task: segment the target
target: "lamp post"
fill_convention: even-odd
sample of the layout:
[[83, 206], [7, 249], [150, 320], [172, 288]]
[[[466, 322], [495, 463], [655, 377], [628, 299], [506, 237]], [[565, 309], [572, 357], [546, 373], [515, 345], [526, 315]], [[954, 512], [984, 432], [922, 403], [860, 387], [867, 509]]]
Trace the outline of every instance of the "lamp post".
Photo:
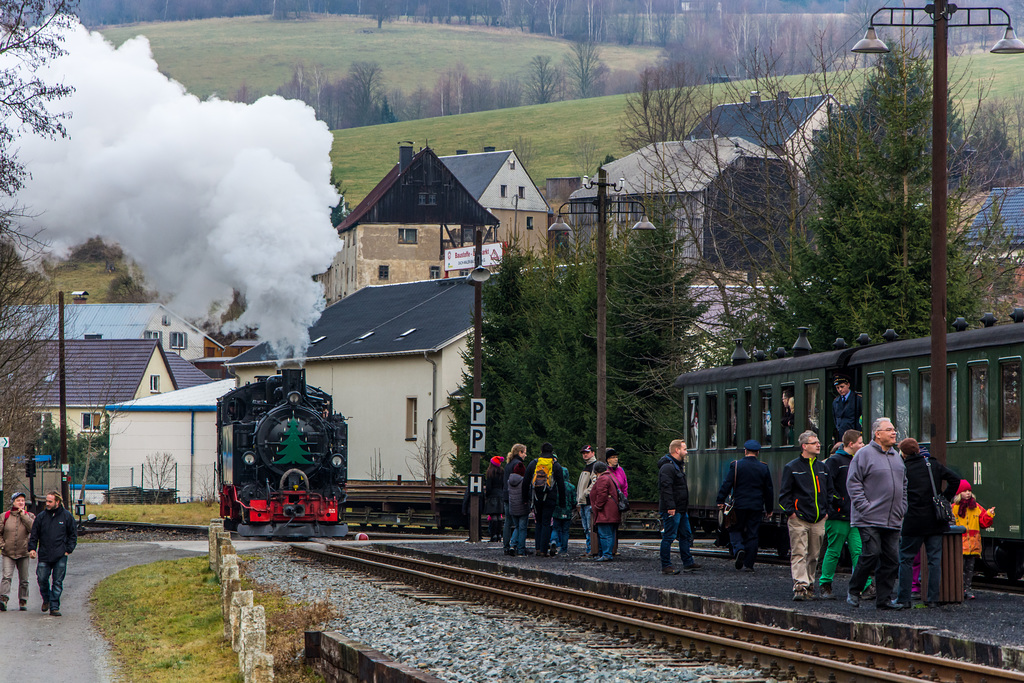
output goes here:
[[[482, 328], [482, 285], [490, 276], [490, 272], [482, 264], [482, 252], [483, 230], [482, 226], [476, 226], [474, 241], [475, 249], [474, 258], [475, 266], [468, 276], [474, 287], [474, 377], [473, 398], [482, 398], [482, 352], [481, 348]], [[474, 450], [471, 454], [470, 491], [470, 542], [480, 542], [480, 492], [472, 490], [473, 481], [478, 481], [480, 476], [480, 453]]]
[[[1007, 11], [997, 7], [961, 8], [944, 0], [937, 0], [923, 7], [883, 7], [873, 13], [865, 37], [854, 45], [852, 52], [867, 54], [889, 53], [889, 48], [876, 35], [875, 26], [910, 27], [933, 27], [933, 94], [931, 250], [931, 312], [930, 323], [931, 345], [931, 454], [945, 465], [948, 427], [946, 349], [947, 323], [947, 196], [948, 184], [947, 149], [948, 67], [947, 40], [949, 27], [1005, 27], [1004, 36], [990, 51], [997, 54], [1024, 54], [1024, 42], [1016, 38]], [[964, 22], [950, 24], [950, 20], [959, 11]]]
[[[607, 180], [607, 170], [601, 167], [596, 180], [584, 176], [582, 186], [587, 189], [598, 188], [594, 203], [597, 213], [596, 258], [597, 262], [596, 361], [597, 386], [596, 391], [596, 438], [597, 456], [600, 460], [604, 461], [607, 438], [606, 421], [607, 404], [606, 395], [607, 376], [606, 363], [607, 293], [607, 219], [608, 207], [607, 190], [611, 188], [617, 193], [624, 189], [626, 179], [622, 178], [612, 183]], [[560, 219], [548, 228], [549, 234], [566, 233], [571, 232], [571, 228]], [[637, 230], [651, 230], [657, 228], [644, 217], [631, 228]], [[629, 204], [637, 203], [634, 200], [625, 200]]]

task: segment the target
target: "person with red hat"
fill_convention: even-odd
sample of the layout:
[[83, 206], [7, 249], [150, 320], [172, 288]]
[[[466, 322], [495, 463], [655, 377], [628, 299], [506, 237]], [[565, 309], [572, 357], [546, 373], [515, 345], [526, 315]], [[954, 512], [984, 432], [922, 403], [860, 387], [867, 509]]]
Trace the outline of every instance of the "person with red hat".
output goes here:
[[966, 480], [961, 480], [952, 504], [953, 511], [956, 519], [955, 523], [966, 528], [967, 532], [963, 535], [964, 599], [975, 599], [971, 586], [976, 558], [981, 556], [981, 546], [980, 529], [991, 527], [994, 518], [995, 506], [986, 510], [979, 505], [972, 492], [970, 483]]

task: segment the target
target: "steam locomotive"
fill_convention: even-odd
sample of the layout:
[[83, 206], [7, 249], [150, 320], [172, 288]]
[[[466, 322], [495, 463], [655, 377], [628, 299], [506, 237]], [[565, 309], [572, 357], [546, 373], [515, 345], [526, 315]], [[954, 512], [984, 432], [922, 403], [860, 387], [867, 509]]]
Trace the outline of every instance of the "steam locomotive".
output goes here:
[[306, 385], [304, 369], [282, 369], [281, 374], [264, 378], [231, 391], [218, 400], [218, 478], [221, 484], [220, 510], [226, 528], [246, 537], [341, 537], [347, 534], [347, 525], [339, 523], [339, 512], [346, 499], [347, 461], [347, 424], [344, 416], [333, 412], [332, 397], [320, 389]]

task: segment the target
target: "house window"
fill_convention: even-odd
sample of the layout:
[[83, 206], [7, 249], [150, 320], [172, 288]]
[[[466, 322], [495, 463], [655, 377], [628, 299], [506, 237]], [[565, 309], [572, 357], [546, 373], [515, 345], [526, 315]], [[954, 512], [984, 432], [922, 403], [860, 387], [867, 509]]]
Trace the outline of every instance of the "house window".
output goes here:
[[518, 189], [518, 197], [521, 199], [525, 199], [525, 186], [519, 186]]
[[507, 197], [507, 185], [501, 185], [500, 188], [500, 197], [504, 198]]
[[437, 204], [437, 193], [420, 192], [418, 196], [418, 204], [421, 206], [433, 206]]
[[160, 375], [156, 374], [150, 376], [150, 391], [156, 393], [160, 392]]
[[153, 339], [158, 340], [162, 345], [162, 331], [155, 331], [145, 330], [144, 333], [144, 339]]
[[83, 412], [81, 415], [81, 428], [82, 432], [96, 432], [100, 431], [102, 418], [101, 413], [95, 412]]
[[440, 266], [433, 265], [429, 267], [429, 279], [440, 279], [441, 275], [441, 271]]
[[417, 229], [413, 228], [398, 228], [398, 244], [416, 244], [418, 236], [417, 233]]
[[533, 230], [534, 228], [534, 223], [533, 218], [532, 216], [528, 216], [527, 218], [526, 216], [526, 229], [529, 230]]
[[476, 230], [475, 226], [461, 226], [461, 235], [462, 245], [475, 245], [475, 234]]
[[187, 334], [183, 332], [171, 332], [169, 336], [170, 338], [170, 349], [187, 349]]
[[53, 422], [53, 418], [52, 414], [46, 412], [37, 413], [39, 420], [40, 426], [45, 426]]
[[389, 265], [379, 265], [378, 268], [378, 280], [389, 280]]
[[516, 163], [515, 159], [509, 159], [509, 169], [514, 171], [516, 167]]
[[407, 397], [406, 404], [406, 441], [415, 441], [417, 437], [417, 397]]

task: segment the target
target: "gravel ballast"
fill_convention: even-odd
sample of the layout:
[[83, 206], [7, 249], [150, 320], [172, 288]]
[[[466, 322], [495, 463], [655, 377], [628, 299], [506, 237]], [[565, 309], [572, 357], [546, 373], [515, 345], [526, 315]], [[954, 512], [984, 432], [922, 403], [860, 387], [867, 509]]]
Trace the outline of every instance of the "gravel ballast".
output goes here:
[[490, 607], [461, 604], [430, 604], [387, 590], [348, 572], [339, 572], [297, 561], [284, 548], [257, 551], [244, 570], [252, 581], [281, 589], [298, 601], [330, 601], [342, 614], [324, 630], [334, 630], [406, 664], [417, 666], [444, 680], [458, 682], [496, 681], [599, 682], [721, 681], [735, 677], [744, 678], [750, 673], [719, 665], [675, 667], [640, 663], [632, 648], [624, 655], [585, 645], [588, 639], [608, 641], [606, 637], [569, 628], [555, 621], [513, 612], [504, 613]]

